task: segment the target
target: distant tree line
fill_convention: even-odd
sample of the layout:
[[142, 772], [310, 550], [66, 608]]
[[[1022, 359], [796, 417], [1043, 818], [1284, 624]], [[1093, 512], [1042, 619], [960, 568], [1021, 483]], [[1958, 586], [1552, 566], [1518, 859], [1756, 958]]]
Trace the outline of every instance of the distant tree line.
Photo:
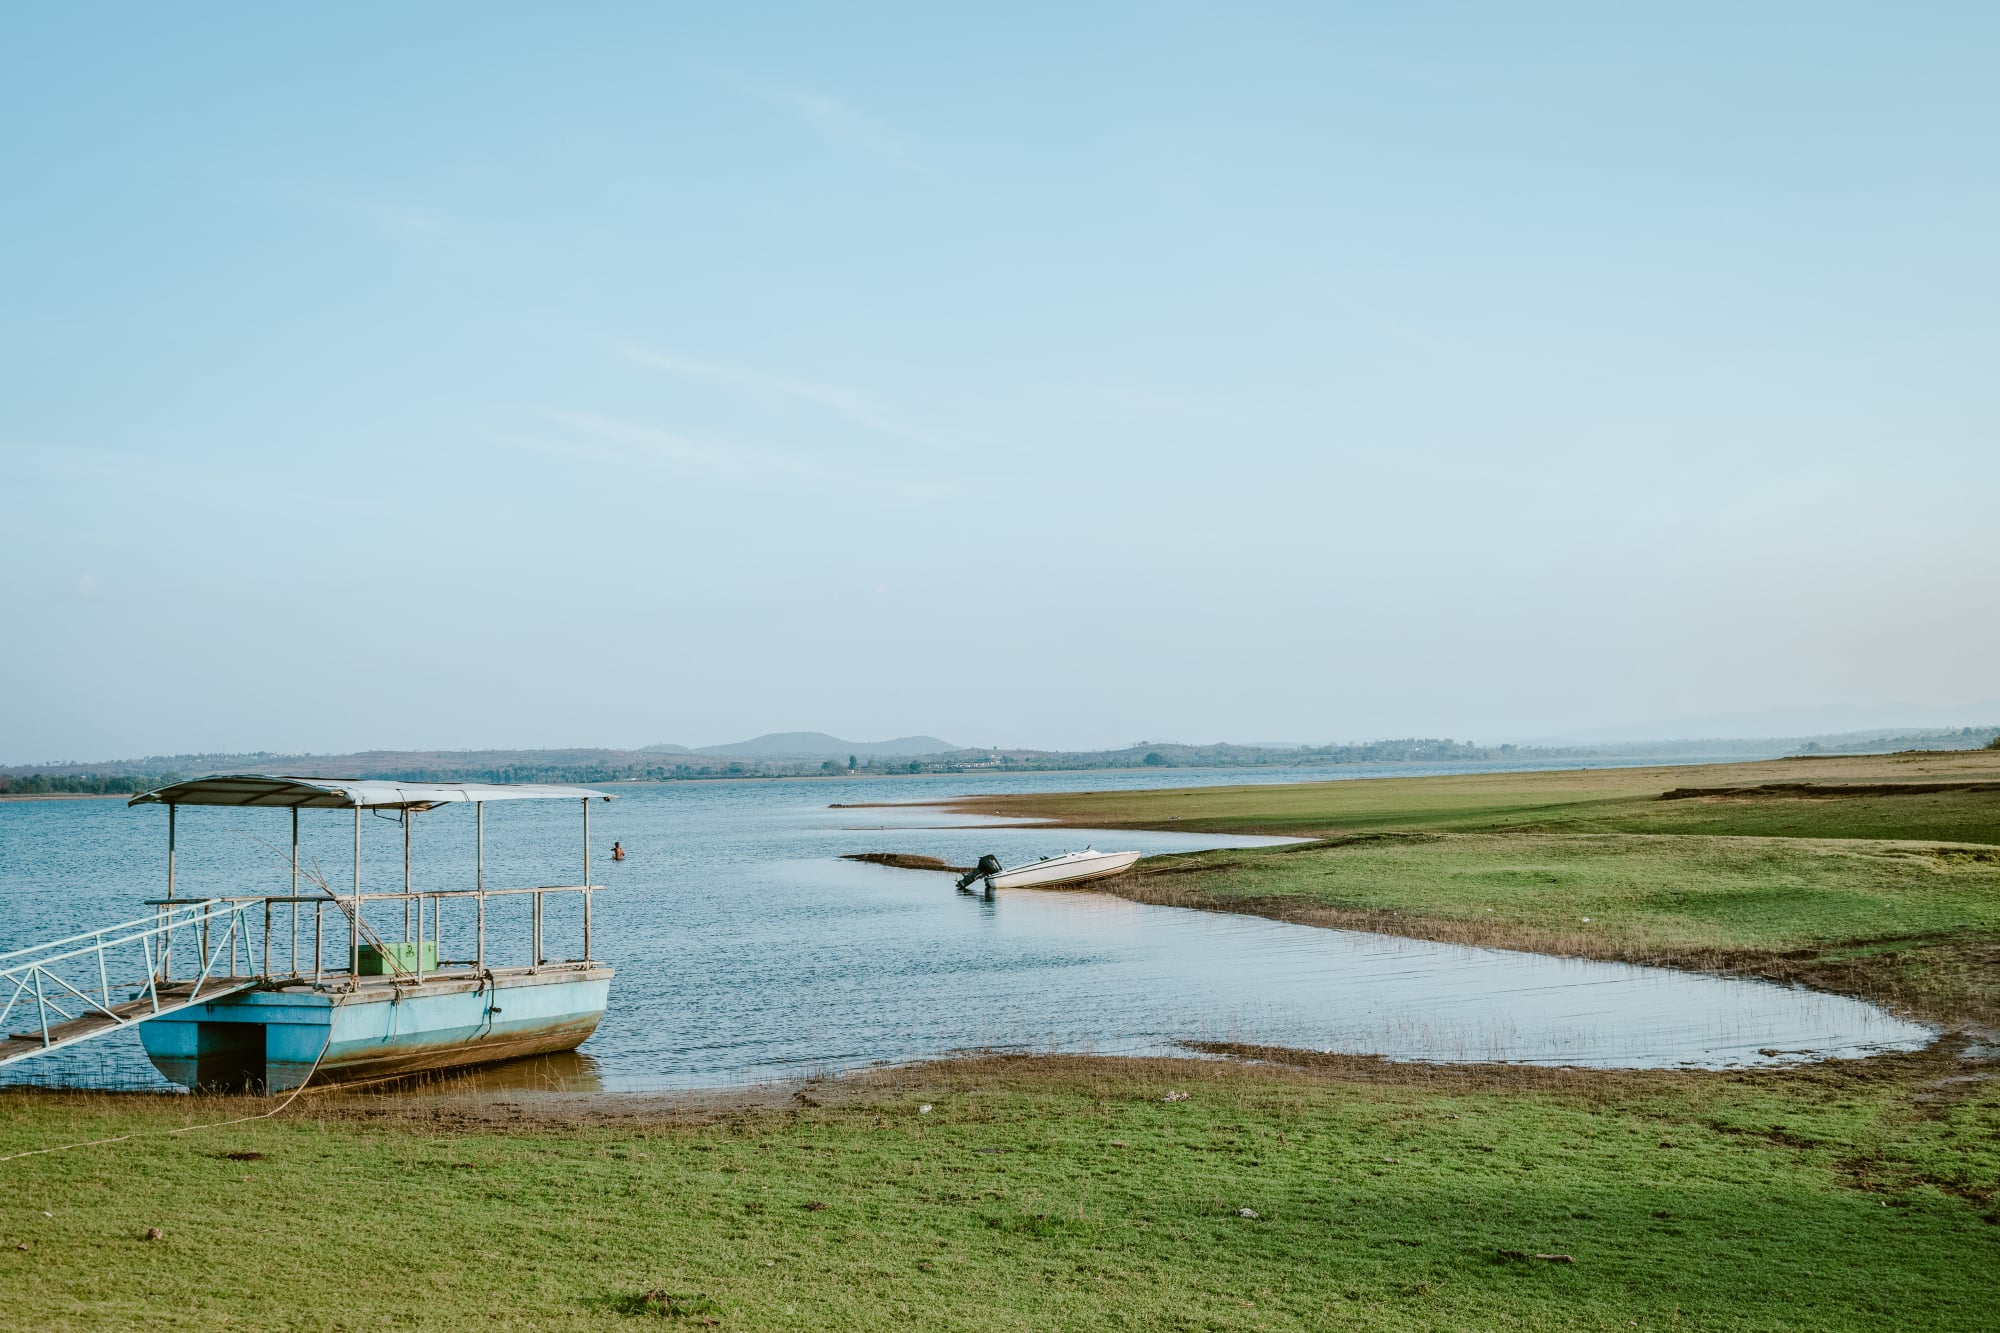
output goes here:
[[[133, 794], [204, 773], [253, 772], [409, 781], [578, 784], [857, 775], [863, 776], [1145, 768], [1316, 767], [1349, 764], [1435, 764], [1481, 762], [1544, 762], [1606, 755], [1774, 755], [1769, 742], [1723, 741], [1584, 747], [1485, 746], [1442, 738], [1407, 738], [1352, 745], [1286, 747], [1150, 742], [1115, 750], [1080, 752], [986, 749], [912, 757], [715, 757], [635, 751], [489, 752], [463, 754], [390, 752], [346, 756], [261, 754], [160, 756], [150, 760], [22, 766], [0, 771], [0, 795]], [[1803, 745], [1792, 753], [1851, 753], [1903, 749], [2000, 748], [1994, 726], [1885, 736], [1830, 737]]]
[[2000, 729], [1993, 726], [1933, 729], [1902, 734], [1874, 733], [1853, 737], [1808, 742], [1797, 748], [1797, 754], [1847, 754], [1893, 752], [1911, 750], [1936, 751], [1990, 749], [2000, 749]]
[[130, 794], [148, 790], [181, 780], [177, 773], [144, 775], [90, 773], [68, 774], [26, 773], [22, 774], [0, 774], [0, 794], [88, 794], [93, 795]]
[[[524, 762], [493, 764], [397, 764], [356, 756], [329, 761], [325, 756], [215, 756], [221, 763], [192, 765], [192, 773], [259, 771], [413, 782], [457, 782], [581, 784], [848, 775], [883, 776], [931, 773], [1010, 772], [1167, 767], [1314, 766], [1343, 763], [1438, 762], [1509, 757], [1517, 753], [1514, 746], [1484, 747], [1449, 740], [1411, 739], [1359, 745], [1293, 749], [1229, 745], [1194, 746], [1160, 743], [1114, 751], [1086, 752], [972, 750], [917, 757], [776, 758], [754, 757], [723, 759], [649, 755], [629, 762], [572, 763]], [[124, 794], [166, 785], [191, 774], [119, 771], [124, 765], [105, 765], [110, 771], [39, 772], [21, 769], [0, 773], [0, 794]]]

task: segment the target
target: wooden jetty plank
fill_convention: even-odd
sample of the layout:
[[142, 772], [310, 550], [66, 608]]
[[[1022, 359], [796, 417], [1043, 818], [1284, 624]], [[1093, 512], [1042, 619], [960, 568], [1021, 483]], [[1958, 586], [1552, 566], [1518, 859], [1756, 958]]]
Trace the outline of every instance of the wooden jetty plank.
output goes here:
[[[33, 1030], [10, 1032], [0, 1042], [0, 1065], [81, 1041], [155, 1016], [153, 997], [145, 995], [111, 1005], [109, 1014], [95, 1009], [63, 1021], [49, 1023], [47, 1043], [38, 1027]], [[157, 988], [158, 1014], [166, 1014], [259, 987], [263, 982], [258, 978], [235, 977], [205, 982], [196, 995], [192, 982], [177, 982]], [[32, 1008], [23, 1017], [34, 1018]], [[74, 995], [68, 1001], [76, 1003]]]

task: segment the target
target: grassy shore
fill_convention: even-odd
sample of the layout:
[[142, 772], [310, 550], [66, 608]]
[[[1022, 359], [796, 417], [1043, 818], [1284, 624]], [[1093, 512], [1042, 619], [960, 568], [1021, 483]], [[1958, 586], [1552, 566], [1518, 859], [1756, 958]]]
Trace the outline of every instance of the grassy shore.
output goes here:
[[2000, 1025], [2000, 752], [1972, 751], [1667, 768], [1503, 774], [1221, 788], [987, 797], [957, 803], [961, 812], [1037, 817], [1065, 825], [1280, 834], [1316, 840], [1302, 846], [1149, 858], [1132, 874], [1091, 886], [1143, 901], [1233, 911], [1479, 945], [1752, 974], [1861, 995], [1944, 1024]]
[[[1211, 1047], [1218, 1060], [973, 1059], [707, 1102], [418, 1090], [383, 1096], [310, 1092], [276, 1119], [169, 1133], [268, 1109], [261, 1101], [10, 1092], [0, 1096], [0, 1155], [133, 1133], [114, 1143], [0, 1161], [0, 1307], [10, 1328], [314, 1329], [939, 1328], [966, 1329], [1988, 1329], [2000, 1324], [2000, 1077], [1975, 1038], [1996, 1012], [1992, 960], [2000, 946], [2000, 793], [2000, 756], [1929, 757], [978, 800], [966, 807], [1082, 824], [1281, 831], [1316, 838], [1303, 846], [1162, 859], [1104, 887], [1139, 898], [1474, 942], [1759, 971], [1883, 997], [1970, 1028], [1922, 1052], [1787, 1070], [1634, 1072], [1419, 1066], [1289, 1051]], [[1846, 791], [1764, 790], [1803, 781]]]
[[2000, 1088], [1968, 1079], [1950, 1050], [1783, 1073], [1620, 1073], [1409, 1066], [1272, 1051], [1266, 1064], [1052, 1058], [960, 1062], [816, 1087], [789, 1105], [680, 1110], [644, 1101], [309, 1097], [285, 1117], [173, 1137], [158, 1130], [244, 1111], [230, 1101], [14, 1094], [0, 1098], [0, 1152], [144, 1130], [148, 1138], [7, 1162], [0, 1292], [11, 1328], [343, 1329], [883, 1328], [1452, 1329], [1989, 1329], [2000, 1306], [2000, 1228], [1991, 1193], [2000, 1165]]

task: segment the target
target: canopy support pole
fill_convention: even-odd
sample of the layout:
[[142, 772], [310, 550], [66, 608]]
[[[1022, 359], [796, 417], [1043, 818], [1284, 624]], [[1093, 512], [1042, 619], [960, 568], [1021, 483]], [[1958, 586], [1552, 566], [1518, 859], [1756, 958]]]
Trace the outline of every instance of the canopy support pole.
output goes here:
[[355, 811], [353, 845], [353, 887], [350, 917], [350, 990], [358, 990], [362, 919], [361, 884], [361, 830], [362, 808], [357, 804]]
[[295, 977], [299, 971], [299, 906], [297, 901], [299, 890], [299, 814], [297, 805], [291, 808], [291, 841], [290, 894], [293, 900], [291, 907], [291, 949], [290, 972]]
[[[168, 803], [168, 816], [167, 884], [166, 893], [169, 905], [158, 910], [162, 916], [170, 918], [173, 911], [171, 903], [175, 896], [177, 835], [177, 805]], [[160, 980], [164, 982], [171, 981], [171, 957], [172, 935], [170, 930], [162, 939], [160, 950]]]
[[403, 902], [405, 921], [405, 943], [411, 940], [411, 900], [409, 896], [412, 890], [411, 863], [411, 838], [414, 812], [406, 808], [402, 812], [403, 834]]
[[590, 798], [585, 796], [582, 800], [583, 812], [583, 881], [584, 889], [583, 958], [586, 964], [591, 960], [591, 899], [590, 894], [591, 874], [590, 863], [591, 851], [590, 828]]

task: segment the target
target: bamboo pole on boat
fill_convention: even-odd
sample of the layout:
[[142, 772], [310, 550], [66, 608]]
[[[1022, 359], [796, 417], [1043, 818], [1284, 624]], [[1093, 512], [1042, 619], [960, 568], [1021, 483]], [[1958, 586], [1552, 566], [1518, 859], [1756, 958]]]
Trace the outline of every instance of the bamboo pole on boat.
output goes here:
[[476, 950], [476, 966], [483, 975], [485, 970], [486, 918], [486, 901], [484, 885], [484, 843], [483, 802], [475, 802], [476, 824], [477, 831], [476, 842], [477, 935]]
[[415, 909], [414, 962], [413, 967], [417, 981], [421, 982], [423, 978], [424, 909], [421, 897], [412, 898], [413, 886], [411, 866], [411, 844], [416, 811], [407, 808], [404, 813], [404, 890], [405, 940], [411, 942], [410, 925], [412, 905]]

